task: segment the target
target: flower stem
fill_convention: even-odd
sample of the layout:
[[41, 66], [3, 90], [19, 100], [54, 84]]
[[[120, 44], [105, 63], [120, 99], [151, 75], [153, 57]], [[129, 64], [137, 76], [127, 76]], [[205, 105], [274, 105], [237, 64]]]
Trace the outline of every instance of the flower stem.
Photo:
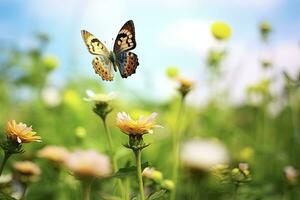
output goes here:
[[142, 178], [141, 163], [141, 149], [138, 149], [134, 151], [136, 160], [137, 173], [138, 181], [139, 188], [140, 194], [140, 198], [141, 200], [145, 200], [144, 193], [143, 182]]
[[90, 200], [90, 195], [92, 180], [82, 180], [83, 197], [83, 200]]
[[176, 197], [177, 183], [178, 177], [179, 159], [179, 152], [180, 134], [180, 119], [182, 116], [184, 108], [184, 96], [181, 96], [181, 98], [179, 110], [178, 115], [176, 121], [176, 127], [173, 133], [173, 156], [174, 160], [172, 172], [172, 179], [174, 183], [175, 186], [174, 189], [171, 194], [171, 199], [174, 200]]
[[130, 180], [127, 176], [125, 179], [125, 200], [130, 200]]
[[239, 184], [235, 184], [233, 195], [233, 200], [237, 200], [238, 198], [238, 194]]
[[[114, 151], [113, 146], [113, 144], [110, 130], [108, 129], [106, 121], [106, 117], [101, 118], [102, 120], [105, 132], [105, 133], [107, 137], [109, 148], [109, 153], [111, 161], [112, 159], [113, 171], [115, 172], [117, 172], [118, 168], [118, 167]], [[124, 198], [125, 193], [124, 192], [124, 188], [122, 184], [122, 181], [118, 179], [117, 182], [120, 192]]]
[[11, 155], [5, 152], [4, 155], [4, 157], [0, 167], [0, 176], [1, 176], [5, 165], [7, 161], [10, 156]]

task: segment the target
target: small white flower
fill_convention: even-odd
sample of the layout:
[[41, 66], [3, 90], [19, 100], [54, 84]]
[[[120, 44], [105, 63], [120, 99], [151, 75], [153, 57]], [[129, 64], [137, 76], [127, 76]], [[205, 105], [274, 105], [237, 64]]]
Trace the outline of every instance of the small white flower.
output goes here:
[[86, 101], [101, 102], [108, 102], [115, 99], [116, 97], [115, 93], [111, 92], [108, 94], [97, 93], [97, 94], [93, 92], [95, 91], [90, 90], [86, 90], [87, 97], [83, 99]]
[[58, 106], [61, 102], [62, 100], [61, 96], [59, 92], [56, 88], [52, 87], [47, 87], [42, 90], [41, 97], [43, 101], [46, 105], [50, 107], [54, 107]]
[[181, 150], [180, 157], [185, 166], [192, 168], [203, 170], [208, 170], [212, 167], [219, 164], [227, 164], [229, 161], [228, 151], [224, 145], [218, 142], [211, 140], [205, 140], [198, 139], [194, 140], [191, 140], [184, 143]]

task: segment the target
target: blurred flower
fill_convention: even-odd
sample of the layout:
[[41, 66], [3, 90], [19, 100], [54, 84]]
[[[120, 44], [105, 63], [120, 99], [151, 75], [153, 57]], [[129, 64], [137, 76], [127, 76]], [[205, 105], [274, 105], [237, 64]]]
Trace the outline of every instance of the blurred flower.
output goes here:
[[238, 165], [240, 170], [246, 174], [248, 174], [249, 170], [249, 166], [248, 163], [239, 163], [239, 165]]
[[111, 92], [108, 94], [102, 94], [100, 93], [96, 94], [91, 90], [86, 90], [87, 98], [84, 98], [85, 101], [92, 101], [98, 103], [106, 103], [110, 101], [115, 99], [116, 95], [112, 92]]
[[191, 91], [195, 84], [195, 82], [188, 79], [183, 78], [181, 77], [177, 77], [176, 80], [180, 85], [178, 89], [178, 90], [181, 94], [183, 98], [184, 97]]
[[254, 154], [254, 152], [253, 148], [249, 147], [246, 147], [242, 149], [239, 153], [239, 159], [244, 161], [248, 161], [251, 160]]
[[52, 87], [48, 87], [43, 89], [41, 95], [42, 99], [46, 105], [50, 107], [54, 107], [58, 106], [61, 102], [62, 100], [58, 90], [56, 88]]
[[273, 66], [272, 61], [268, 60], [261, 60], [261, 66], [262, 64], [263, 68], [267, 68], [265, 69], [270, 68]]
[[57, 57], [49, 55], [47, 56], [45, 56], [42, 61], [46, 68], [47, 69], [50, 71], [51, 71], [57, 68], [59, 64], [59, 62], [57, 58]]
[[41, 137], [36, 135], [36, 132], [33, 132], [33, 130], [31, 127], [27, 127], [27, 125], [23, 123], [19, 123], [17, 124], [15, 120], [10, 120], [12, 121], [8, 121], [6, 125], [6, 129], [5, 132], [8, 138], [12, 140], [16, 141], [19, 143], [24, 143], [37, 142], [41, 142]]
[[112, 92], [107, 95], [108, 94], [96, 94], [92, 91], [91, 90], [87, 90], [86, 92], [88, 97], [83, 99], [86, 101], [91, 101], [95, 103], [95, 105], [93, 109], [94, 112], [105, 121], [107, 115], [111, 112], [113, 108], [108, 103], [114, 99], [115, 99], [115, 94]]
[[259, 26], [260, 32], [262, 39], [267, 40], [269, 36], [270, 32], [271, 34], [272, 28], [272, 27], [270, 23], [266, 21], [262, 21], [264, 22], [261, 22]]
[[67, 156], [65, 160], [65, 164], [68, 169], [73, 172], [75, 176], [82, 177], [96, 177], [100, 178], [102, 177], [106, 177], [111, 174], [112, 169], [111, 166], [109, 158], [105, 155], [92, 150], [84, 151], [83, 151], [78, 150], [73, 153], [69, 154], [69, 156]]
[[208, 53], [208, 55], [206, 61], [207, 65], [210, 67], [215, 68], [213, 69], [218, 69], [219, 65], [220, 67], [221, 61], [225, 58], [226, 54], [226, 51], [222, 50], [217, 50], [211, 49]]
[[167, 68], [166, 73], [169, 78], [174, 78], [178, 76], [179, 72], [178, 68], [174, 66], [171, 66]]
[[142, 175], [142, 176], [152, 180], [158, 183], [160, 183], [163, 179], [163, 174], [159, 171], [154, 169], [154, 168], [147, 167], [143, 170]]
[[239, 163], [238, 168], [234, 168], [231, 172], [232, 179], [236, 185], [237, 184], [238, 184], [247, 182], [251, 180], [251, 175], [249, 169], [249, 165], [246, 163]]
[[290, 184], [294, 184], [298, 182], [299, 172], [299, 171], [292, 166], [286, 166], [284, 169], [285, 175], [287, 179], [287, 180]]
[[22, 175], [27, 176], [37, 176], [41, 174], [41, 170], [38, 165], [37, 165], [30, 161], [22, 161], [18, 162], [15, 162], [13, 166], [16, 171]]
[[247, 91], [250, 102], [251, 102], [255, 105], [261, 104], [262, 103], [266, 100], [265, 97], [270, 94], [270, 90], [271, 80], [269, 79], [264, 79], [262, 80], [256, 84], [255, 84], [248, 86]]
[[69, 154], [69, 152], [64, 147], [54, 146], [49, 145], [38, 151], [37, 156], [38, 154], [38, 157], [44, 158], [58, 163], [62, 163]]
[[83, 127], [79, 126], [77, 127], [76, 127], [75, 131], [75, 135], [80, 138], [85, 138], [87, 134], [86, 129]]
[[163, 188], [168, 190], [171, 191], [175, 188], [175, 185], [173, 181], [168, 179], [166, 179], [162, 182], [162, 186]]
[[185, 166], [195, 169], [204, 170], [209, 170], [214, 166], [218, 164], [226, 164], [230, 161], [229, 160], [228, 152], [224, 145], [218, 142], [210, 140], [206, 140], [196, 139], [195, 140], [191, 140], [186, 142], [182, 145], [182, 148], [180, 154], [181, 161], [183, 162]]
[[149, 133], [153, 133], [153, 128], [163, 127], [161, 126], [156, 124], [154, 120], [157, 115], [157, 113], [152, 113], [149, 117], [145, 117], [141, 116], [138, 120], [132, 120], [128, 113], [123, 112], [119, 112], [117, 115], [117, 125], [123, 133], [130, 135], [141, 135]]
[[77, 109], [81, 107], [81, 99], [79, 95], [73, 90], [69, 89], [70, 90], [66, 90], [64, 94], [64, 103], [73, 108], [73, 109]]
[[292, 78], [285, 70], [283, 73], [285, 80], [287, 88], [288, 87], [296, 87], [296, 88], [300, 86], [300, 71], [298, 71], [297, 76], [298, 77]]
[[4, 175], [0, 176], [0, 189], [2, 185], [5, 185], [9, 183], [13, 180], [13, 178], [11, 174], [2, 174]]
[[221, 183], [226, 183], [230, 180], [229, 173], [229, 166], [226, 164], [219, 164], [212, 166], [210, 170], [211, 170], [212, 175], [218, 179]]
[[218, 21], [220, 22], [214, 22], [211, 27], [211, 31], [214, 37], [219, 40], [226, 40], [230, 38], [232, 33], [230, 26], [226, 23], [224, 22]]

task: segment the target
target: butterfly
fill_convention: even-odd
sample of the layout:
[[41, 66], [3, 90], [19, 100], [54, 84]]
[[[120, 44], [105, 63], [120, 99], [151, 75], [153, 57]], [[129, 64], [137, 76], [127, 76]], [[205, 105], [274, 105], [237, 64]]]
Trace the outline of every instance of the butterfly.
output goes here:
[[113, 69], [116, 73], [117, 69], [118, 69], [122, 78], [126, 78], [136, 72], [136, 69], [139, 64], [137, 55], [129, 51], [136, 47], [135, 33], [135, 29], [133, 21], [129, 19], [122, 27], [118, 33], [117, 37], [114, 43], [113, 51], [109, 51], [103, 43], [97, 38], [86, 30], [82, 30], [81, 34], [85, 44], [89, 52], [95, 56], [92, 63], [95, 73], [101, 76], [102, 80], [109, 81], [113, 81], [114, 77]]

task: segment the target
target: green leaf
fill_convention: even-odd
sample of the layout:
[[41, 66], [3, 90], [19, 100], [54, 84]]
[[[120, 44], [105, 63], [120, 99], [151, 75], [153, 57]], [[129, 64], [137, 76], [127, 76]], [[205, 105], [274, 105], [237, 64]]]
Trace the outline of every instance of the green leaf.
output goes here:
[[16, 200], [16, 199], [4, 193], [0, 192], [0, 199], [3, 200]]
[[159, 198], [163, 197], [166, 192], [166, 190], [161, 190], [159, 191], [158, 191], [150, 195], [147, 199], [148, 200], [152, 200], [161, 199]]
[[[116, 173], [109, 177], [110, 178], [123, 178], [128, 176], [132, 176], [136, 174], [136, 170], [137, 170], [136, 166], [129, 166], [131, 167], [120, 168]], [[149, 166], [149, 162], [146, 162], [141, 165], [142, 169], [142, 170]]]

